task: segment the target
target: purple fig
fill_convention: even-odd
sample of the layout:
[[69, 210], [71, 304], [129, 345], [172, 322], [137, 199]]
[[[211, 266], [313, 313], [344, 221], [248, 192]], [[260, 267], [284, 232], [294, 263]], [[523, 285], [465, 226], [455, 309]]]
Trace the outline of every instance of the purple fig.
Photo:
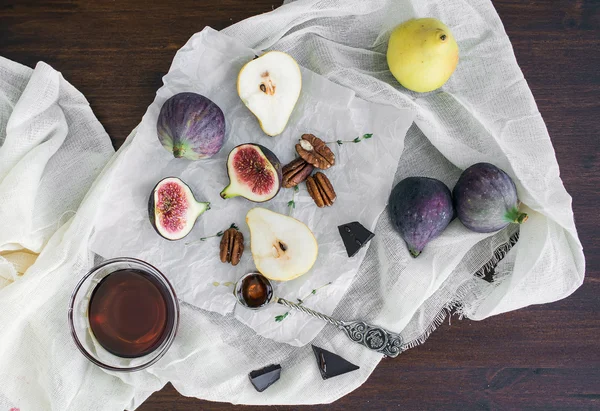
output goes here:
[[150, 221], [157, 233], [166, 239], [171, 241], [181, 239], [188, 235], [194, 226], [197, 219], [201, 214], [210, 209], [210, 204], [206, 202], [197, 202], [190, 188], [180, 179], [173, 177], [169, 177], [160, 181], [153, 190], [150, 196], [148, 204]]
[[520, 212], [518, 208], [519, 204], [516, 187], [512, 179], [504, 171], [489, 163], [478, 163], [466, 169], [460, 177], [453, 191], [454, 203], [459, 219], [469, 229], [476, 232], [485, 233], [497, 231], [505, 227], [510, 223], [523, 223], [528, 219], [527, 214]]
[[392, 223], [406, 242], [412, 256], [417, 258], [429, 241], [439, 236], [452, 220], [454, 213], [450, 191], [446, 185], [439, 180], [423, 177], [409, 177], [398, 183], [392, 191], [389, 202], [389, 210]]
[[192, 92], [185, 92], [174, 95], [163, 104], [158, 119], [157, 126], [158, 138], [165, 149], [173, 153], [175, 158], [183, 158], [191, 160], [197, 160], [210, 157], [217, 153], [224, 144], [225, 134], [225, 120], [223, 112], [216, 104], [206, 97]]
[[264, 202], [269, 200], [276, 196], [280, 189], [282, 184], [282, 168], [280, 162], [273, 152], [260, 145], [251, 143], [239, 145], [230, 152], [227, 162], [227, 167], [230, 183], [221, 193], [221, 197], [224, 199], [240, 196], [254, 202]]

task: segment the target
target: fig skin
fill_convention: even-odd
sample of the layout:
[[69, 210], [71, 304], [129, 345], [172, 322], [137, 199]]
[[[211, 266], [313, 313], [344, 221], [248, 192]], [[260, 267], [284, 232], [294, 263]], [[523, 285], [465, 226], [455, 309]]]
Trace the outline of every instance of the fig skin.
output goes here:
[[511, 223], [521, 224], [527, 220], [527, 214], [518, 211], [519, 203], [516, 187], [510, 176], [494, 165], [487, 163], [478, 163], [466, 169], [461, 175], [453, 190], [454, 204], [459, 220], [470, 230], [481, 233], [488, 233], [500, 230]]
[[197, 160], [214, 156], [222, 147], [225, 140], [225, 120], [223, 112], [216, 104], [206, 97], [196, 93], [187, 92], [177, 94], [166, 100], [161, 108], [157, 123], [158, 139], [166, 150], [172, 152], [175, 158], [184, 158], [190, 160]]
[[279, 188], [276, 194], [278, 193], [281, 188], [283, 176], [282, 171], [282, 166], [280, 161], [276, 155], [272, 151], [261, 145], [255, 144], [263, 153], [267, 159], [272, 165], [275, 169], [277, 173], [278, 183]]
[[[234, 197], [224, 193], [230, 186], [234, 178], [237, 177], [231, 175], [229, 168], [229, 164], [231, 153], [237, 149], [242, 146], [250, 146], [261, 151], [265, 157], [273, 167], [275, 169], [277, 176], [276, 178], [278, 187], [276, 192], [269, 198], [262, 201], [248, 200], [257, 203], [263, 203], [269, 201], [274, 198], [278, 194], [281, 189], [283, 180], [282, 166], [280, 161], [276, 155], [272, 151], [261, 145], [252, 143], [245, 143], [237, 146], [232, 149], [228, 157], [227, 162], [227, 172], [230, 183], [220, 194], [223, 199], [226, 199]], [[241, 195], [240, 193], [235, 195]]]
[[390, 196], [388, 209], [392, 223], [405, 241], [412, 256], [417, 257], [431, 240], [439, 236], [453, 219], [454, 212], [450, 190], [445, 184], [438, 180], [425, 177], [409, 177], [399, 182], [394, 188]]

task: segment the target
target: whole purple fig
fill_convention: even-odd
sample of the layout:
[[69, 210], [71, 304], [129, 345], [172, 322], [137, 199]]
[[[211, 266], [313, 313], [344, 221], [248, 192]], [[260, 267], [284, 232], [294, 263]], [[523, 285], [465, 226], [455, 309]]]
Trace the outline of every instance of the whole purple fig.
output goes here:
[[183, 92], [175, 95], [165, 101], [158, 116], [157, 129], [159, 140], [165, 149], [173, 153], [174, 157], [195, 160], [211, 157], [219, 151], [224, 144], [225, 134], [225, 120], [223, 112], [216, 104], [206, 97], [192, 92]]
[[453, 190], [454, 204], [460, 221], [469, 229], [476, 232], [485, 233], [497, 231], [505, 227], [510, 223], [524, 223], [527, 219], [527, 214], [520, 212], [518, 208], [519, 204], [516, 187], [510, 176], [494, 165], [487, 163], [478, 163], [467, 168], [462, 174]]
[[439, 236], [452, 220], [454, 213], [450, 191], [446, 185], [439, 180], [423, 177], [409, 177], [399, 182], [392, 191], [389, 202], [389, 210], [392, 223], [406, 242], [412, 256], [417, 257], [422, 251], [428, 242]]

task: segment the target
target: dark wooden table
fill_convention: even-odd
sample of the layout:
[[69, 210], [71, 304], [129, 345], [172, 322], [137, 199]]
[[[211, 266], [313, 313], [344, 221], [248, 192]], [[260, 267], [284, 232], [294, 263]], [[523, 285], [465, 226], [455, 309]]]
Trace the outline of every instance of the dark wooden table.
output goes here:
[[[578, 230], [586, 253], [587, 271], [584, 285], [567, 299], [553, 304], [531, 307], [478, 322], [454, 319], [439, 328], [424, 345], [406, 352], [394, 360], [384, 360], [365, 384], [359, 389], [332, 405], [314, 407], [315, 410], [410, 409], [524, 409], [600, 409], [600, 195], [600, 3], [596, 0], [495, 0], [494, 4], [503, 20], [519, 61], [550, 132], [566, 188], [572, 196]], [[191, 35], [207, 25], [218, 30], [252, 15], [269, 11], [281, 3], [264, 0], [195, 1], [191, 0], [120, 1], [33, 1], [1, 0], [0, 5], [0, 55], [31, 66], [42, 60], [56, 68], [88, 98], [94, 111], [118, 148], [137, 123], [154, 97], [175, 53]], [[233, 406], [182, 397], [169, 385], [149, 399], [139, 410], [225, 410]], [[274, 410], [294, 410], [301, 407], [273, 407]]]

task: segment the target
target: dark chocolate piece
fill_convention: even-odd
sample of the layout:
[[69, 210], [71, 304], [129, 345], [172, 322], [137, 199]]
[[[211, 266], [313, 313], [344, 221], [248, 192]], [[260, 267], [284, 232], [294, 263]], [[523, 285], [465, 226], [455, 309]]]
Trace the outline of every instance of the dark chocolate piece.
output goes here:
[[362, 247], [374, 237], [374, 234], [368, 230], [358, 222], [352, 222], [338, 227], [340, 234], [342, 238], [349, 257], [353, 257]]
[[258, 392], [262, 392], [274, 383], [280, 379], [281, 366], [277, 364], [278, 365], [270, 365], [264, 368], [250, 372], [249, 377], [252, 384]]
[[350, 372], [359, 369], [360, 367], [353, 364], [341, 357], [335, 354], [316, 346], [312, 345], [313, 351], [314, 352], [321, 375], [324, 380]]

